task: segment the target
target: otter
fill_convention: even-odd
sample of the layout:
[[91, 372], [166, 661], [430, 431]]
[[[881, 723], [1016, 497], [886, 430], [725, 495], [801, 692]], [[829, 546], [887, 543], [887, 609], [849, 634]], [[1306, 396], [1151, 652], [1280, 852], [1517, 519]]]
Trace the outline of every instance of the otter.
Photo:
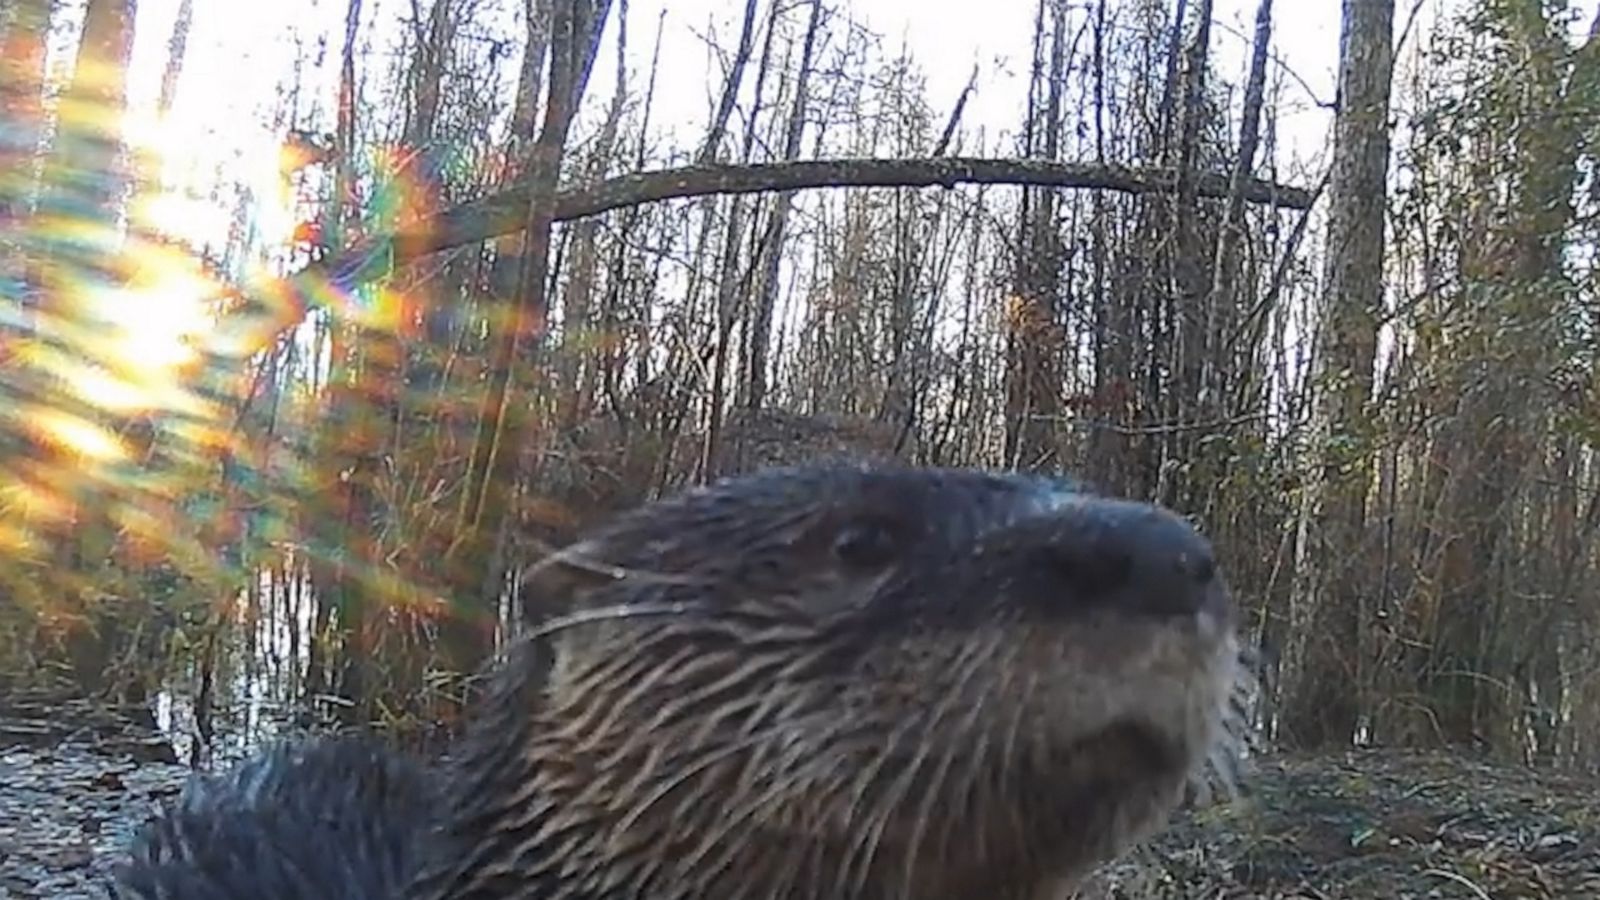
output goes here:
[[759, 471], [643, 506], [538, 564], [527, 583], [572, 599], [568, 609], [511, 649], [441, 773], [422, 773], [367, 745], [329, 737], [247, 763], [235, 777], [205, 781], [145, 833], [119, 877], [120, 896], [148, 899], [342, 897], [422, 900], [687, 898], [1030, 899], [1061, 896], [1091, 870], [1159, 830], [1199, 775], [1232, 758], [1230, 699], [1239, 674], [1234, 604], [1209, 542], [1177, 514], [1157, 506], [1097, 495], [1068, 480], [1009, 472], [834, 463]]
[[342, 898], [353, 900], [391, 900], [401, 897], [440, 801], [436, 780], [418, 762], [363, 734], [280, 743], [222, 775], [190, 780], [176, 802], [153, 819], [135, 839], [130, 862], [118, 867], [110, 895], [151, 900]]

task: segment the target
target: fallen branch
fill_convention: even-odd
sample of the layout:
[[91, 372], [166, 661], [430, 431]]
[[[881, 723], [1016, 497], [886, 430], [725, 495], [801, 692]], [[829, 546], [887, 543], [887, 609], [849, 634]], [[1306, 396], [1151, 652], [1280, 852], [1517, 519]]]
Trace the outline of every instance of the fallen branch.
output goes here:
[[[1173, 171], [1033, 160], [964, 158], [888, 159], [855, 158], [744, 165], [700, 165], [632, 174], [558, 192], [554, 220], [568, 221], [646, 203], [695, 197], [837, 187], [954, 187], [961, 184], [1003, 184], [1114, 191], [1138, 194], [1170, 193], [1178, 180]], [[486, 197], [453, 207], [425, 221], [359, 244], [329, 260], [316, 262], [294, 275], [247, 292], [276, 308], [269, 315], [274, 333], [297, 323], [304, 314], [304, 297], [319, 295], [330, 286], [343, 291], [430, 254], [508, 234], [522, 227], [527, 216], [528, 188], [520, 184]], [[1308, 209], [1315, 199], [1311, 191], [1248, 178], [1239, 187], [1247, 202], [1289, 209]], [[1195, 177], [1199, 196], [1222, 199], [1229, 195], [1229, 176], [1225, 173], [1203, 173]], [[264, 346], [254, 338], [246, 344]]]
[[[645, 203], [720, 194], [737, 194], [837, 187], [954, 187], [960, 184], [1012, 184], [1078, 189], [1101, 189], [1132, 193], [1160, 193], [1175, 190], [1176, 176], [1169, 172], [1100, 165], [1000, 159], [936, 158], [911, 160], [877, 159], [819, 160], [747, 165], [700, 165], [621, 176], [591, 186], [571, 188], [557, 193], [555, 220], [568, 221]], [[397, 265], [434, 252], [479, 241], [517, 230], [526, 211], [526, 189], [520, 186], [446, 210], [430, 221], [394, 234], [389, 241], [394, 250], [390, 261]], [[1247, 179], [1241, 193], [1247, 201], [1293, 209], [1307, 209], [1313, 200], [1310, 191]], [[1199, 177], [1201, 196], [1227, 198], [1228, 174], [1206, 174]]]

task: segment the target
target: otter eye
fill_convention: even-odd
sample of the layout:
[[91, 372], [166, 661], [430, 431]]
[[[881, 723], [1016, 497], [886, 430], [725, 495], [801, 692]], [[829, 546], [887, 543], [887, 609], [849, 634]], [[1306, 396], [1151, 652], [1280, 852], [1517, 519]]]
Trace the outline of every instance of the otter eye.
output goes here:
[[833, 546], [833, 552], [840, 561], [849, 567], [865, 569], [882, 567], [893, 560], [898, 549], [898, 541], [893, 531], [883, 523], [873, 522], [857, 522], [846, 526], [836, 535]]

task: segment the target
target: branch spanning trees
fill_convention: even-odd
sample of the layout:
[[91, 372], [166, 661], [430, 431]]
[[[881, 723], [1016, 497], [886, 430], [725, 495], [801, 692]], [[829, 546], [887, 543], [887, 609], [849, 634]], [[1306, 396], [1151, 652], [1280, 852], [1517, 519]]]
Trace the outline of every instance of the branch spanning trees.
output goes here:
[[[932, 159], [841, 159], [741, 165], [700, 165], [620, 176], [592, 186], [562, 189], [551, 200], [552, 221], [569, 221], [641, 204], [687, 198], [827, 188], [955, 187], [964, 184], [1009, 185], [1116, 191], [1131, 194], [1171, 193], [1180, 180], [1171, 170], [1016, 159], [936, 158]], [[426, 255], [509, 234], [523, 227], [533, 190], [524, 184], [442, 211], [427, 220], [369, 241], [313, 264], [288, 280], [254, 288], [251, 293], [273, 305], [320, 293], [328, 280], [346, 290]], [[1247, 202], [1294, 210], [1307, 210], [1314, 200], [1311, 191], [1252, 178], [1234, 178], [1217, 172], [1195, 177], [1195, 193], [1208, 198], [1240, 197]], [[279, 330], [296, 324], [305, 310], [290, 305], [288, 318], [274, 312], [249, 321], [258, 328], [266, 321]], [[257, 332], [240, 350], [253, 353], [277, 332]]]

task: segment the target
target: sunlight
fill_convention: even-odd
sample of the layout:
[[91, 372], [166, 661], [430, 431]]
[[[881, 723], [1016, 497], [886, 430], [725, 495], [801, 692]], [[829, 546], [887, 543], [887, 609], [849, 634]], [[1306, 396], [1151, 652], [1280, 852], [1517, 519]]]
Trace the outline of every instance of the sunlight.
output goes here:
[[[97, 285], [69, 276], [62, 282], [56, 311], [48, 314], [55, 324], [40, 326], [57, 340], [27, 342], [17, 347], [17, 357], [38, 372], [59, 380], [70, 393], [102, 410], [119, 414], [147, 411], [198, 412], [202, 401], [191, 390], [186, 378], [200, 358], [200, 348], [216, 327], [212, 303], [218, 289], [194, 256], [181, 247], [134, 238], [123, 248], [124, 270], [120, 283]], [[54, 442], [68, 444], [93, 457], [104, 457], [110, 446], [72, 420], [38, 423], [41, 430], [54, 435]]]
[[217, 287], [203, 271], [200, 261], [183, 248], [148, 240], [131, 239], [126, 251], [132, 270], [125, 284], [83, 291], [78, 298], [83, 319], [107, 326], [101, 333], [81, 337], [89, 366], [68, 376], [81, 396], [103, 408], [123, 410], [171, 406], [181, 402], [181, 372], [199, 359], [197, 345], [216, 327], [211, 304]]
[[32, 541], [32, 536], [27, 530], [19, 526], [19, 522], [45, 523], [66, 521], [70, 515], [70, 506], [58, 492], [20, 478], [15, 478], [0, 487], [0, 510], [8, 514], [0, 520], [0, 529], [9, 530], [19, 548]]
[[[128, 136], [144, 166], [144, 191], [129, 202], [129, 231], [116, 251], [122, 260], [119, 283], [97, 286], [86, 284], [68, 285], [75, 357], [40, 360], [78, 396], [104, 410], [121, 413], [148, 411], [203, 414], [204, 401], [191, 390], [187, 377], [202, 357], [201, 349], [214, 346], [219, 338], [217, 301], [224, 286], [209, 268], [205, 252], [243, 224], [253, 231], [257, 245], [273, 246], [285, 240], [292, 229], [293, 214], [277, 170], [277, 146], [265, 131], [250, 143], [252, 151], [237, 153], [230, 168], [248, 188], [250, 221], [242, 224], [214, 194], [206, 196], [196, 164], [196, 149], [214, 136], [179, 116], [166, 123], [144, 111], [129, 114]], [[87, 226], [79, 241], [106, 241], [108, 235]], [[57, 235], [74, 227], [70, 219], [51, 223]]]
[[9, 557], [20, 557], [33, 552], [37, 549], [38, 543], [32, 534], [15, 523], [0, 519], [0, 552]]
[[[124, 136], [136, 163], [137, 186], [127, 205], [128, 229], [118, 248], [106, 250], [119, 256], [121, 277], [106, 285], [65, 284], [75, 359], [52, 359], [50, 368], [76, 395], [102, 409], [119, 413], [154, 411], [200, 414], [206, 404], [191, 388], [190, 378], [206, 347], [214, 349], [219, 339], [219, 303], [226, 274], [212, 270], [213, 261], [241, 238], [259, 249], [284, 246], [293, 230], [292, 200], [278, 168], [278, 139], [267, 123], [252, 123], [221, 131], [215, 110], [232, 105], [213, 84], [200, 107], [182, 105], [162, 115], [151, 102], [131, 104], [123, 119]], [[240, 191], [218, 195], [216, 179], [224, 171]], [[58, 235], [75, 227], [71, 217], [63, 217], [50, 225]], [[107, 241], [108, 235], [84, 233], [78, 240]]]
[[134, 372], [149, 374], [173, 370], [194, 361], [197, 355], [191, 340], [211, 324], [201, 305], [202, 295], [185, 289], [186, 285], [162, 283], [109, 292], [101, 297], [101, 314], [119, 329], [119, 334], [108, 343], [113, 362]]
[[214, 176], [220, 173], [248, 191], [250, 226], [261, 246], [274, 247], [288, 242], [293, 230], [292, 197], [279, 172], [280, 136], [259, 122], [237, 127], [229, 139], [234, 149], [217, 157], [217, 144], [222, 141], [214, 122], [177, 110], [163, 119], [150, 109], [133, 109], [128, 113], [127, 138], [147, 162], [147, 193], [134, 199], [129, 214], [145, 228], [192, 247], [201, 248], [219, 240], [240, 224], [226, 203], [214, 194]]
[[169, 238], [191, 244], [200, 243], [221, 234], [227, 234], [229, 226], [228, 215], [216, 203], [173, 190], [168, 190], [135, 199], [131, 205], [130, 216], [145, 227]]
[[54, 409], [36, 410], [32, 422], [33, 429], [37, 437], [44, 441], [98, 462], [111, 462], [125, 459], [127, 455], [126, 449], [117, 436], [103, 428], [76, 416]]

